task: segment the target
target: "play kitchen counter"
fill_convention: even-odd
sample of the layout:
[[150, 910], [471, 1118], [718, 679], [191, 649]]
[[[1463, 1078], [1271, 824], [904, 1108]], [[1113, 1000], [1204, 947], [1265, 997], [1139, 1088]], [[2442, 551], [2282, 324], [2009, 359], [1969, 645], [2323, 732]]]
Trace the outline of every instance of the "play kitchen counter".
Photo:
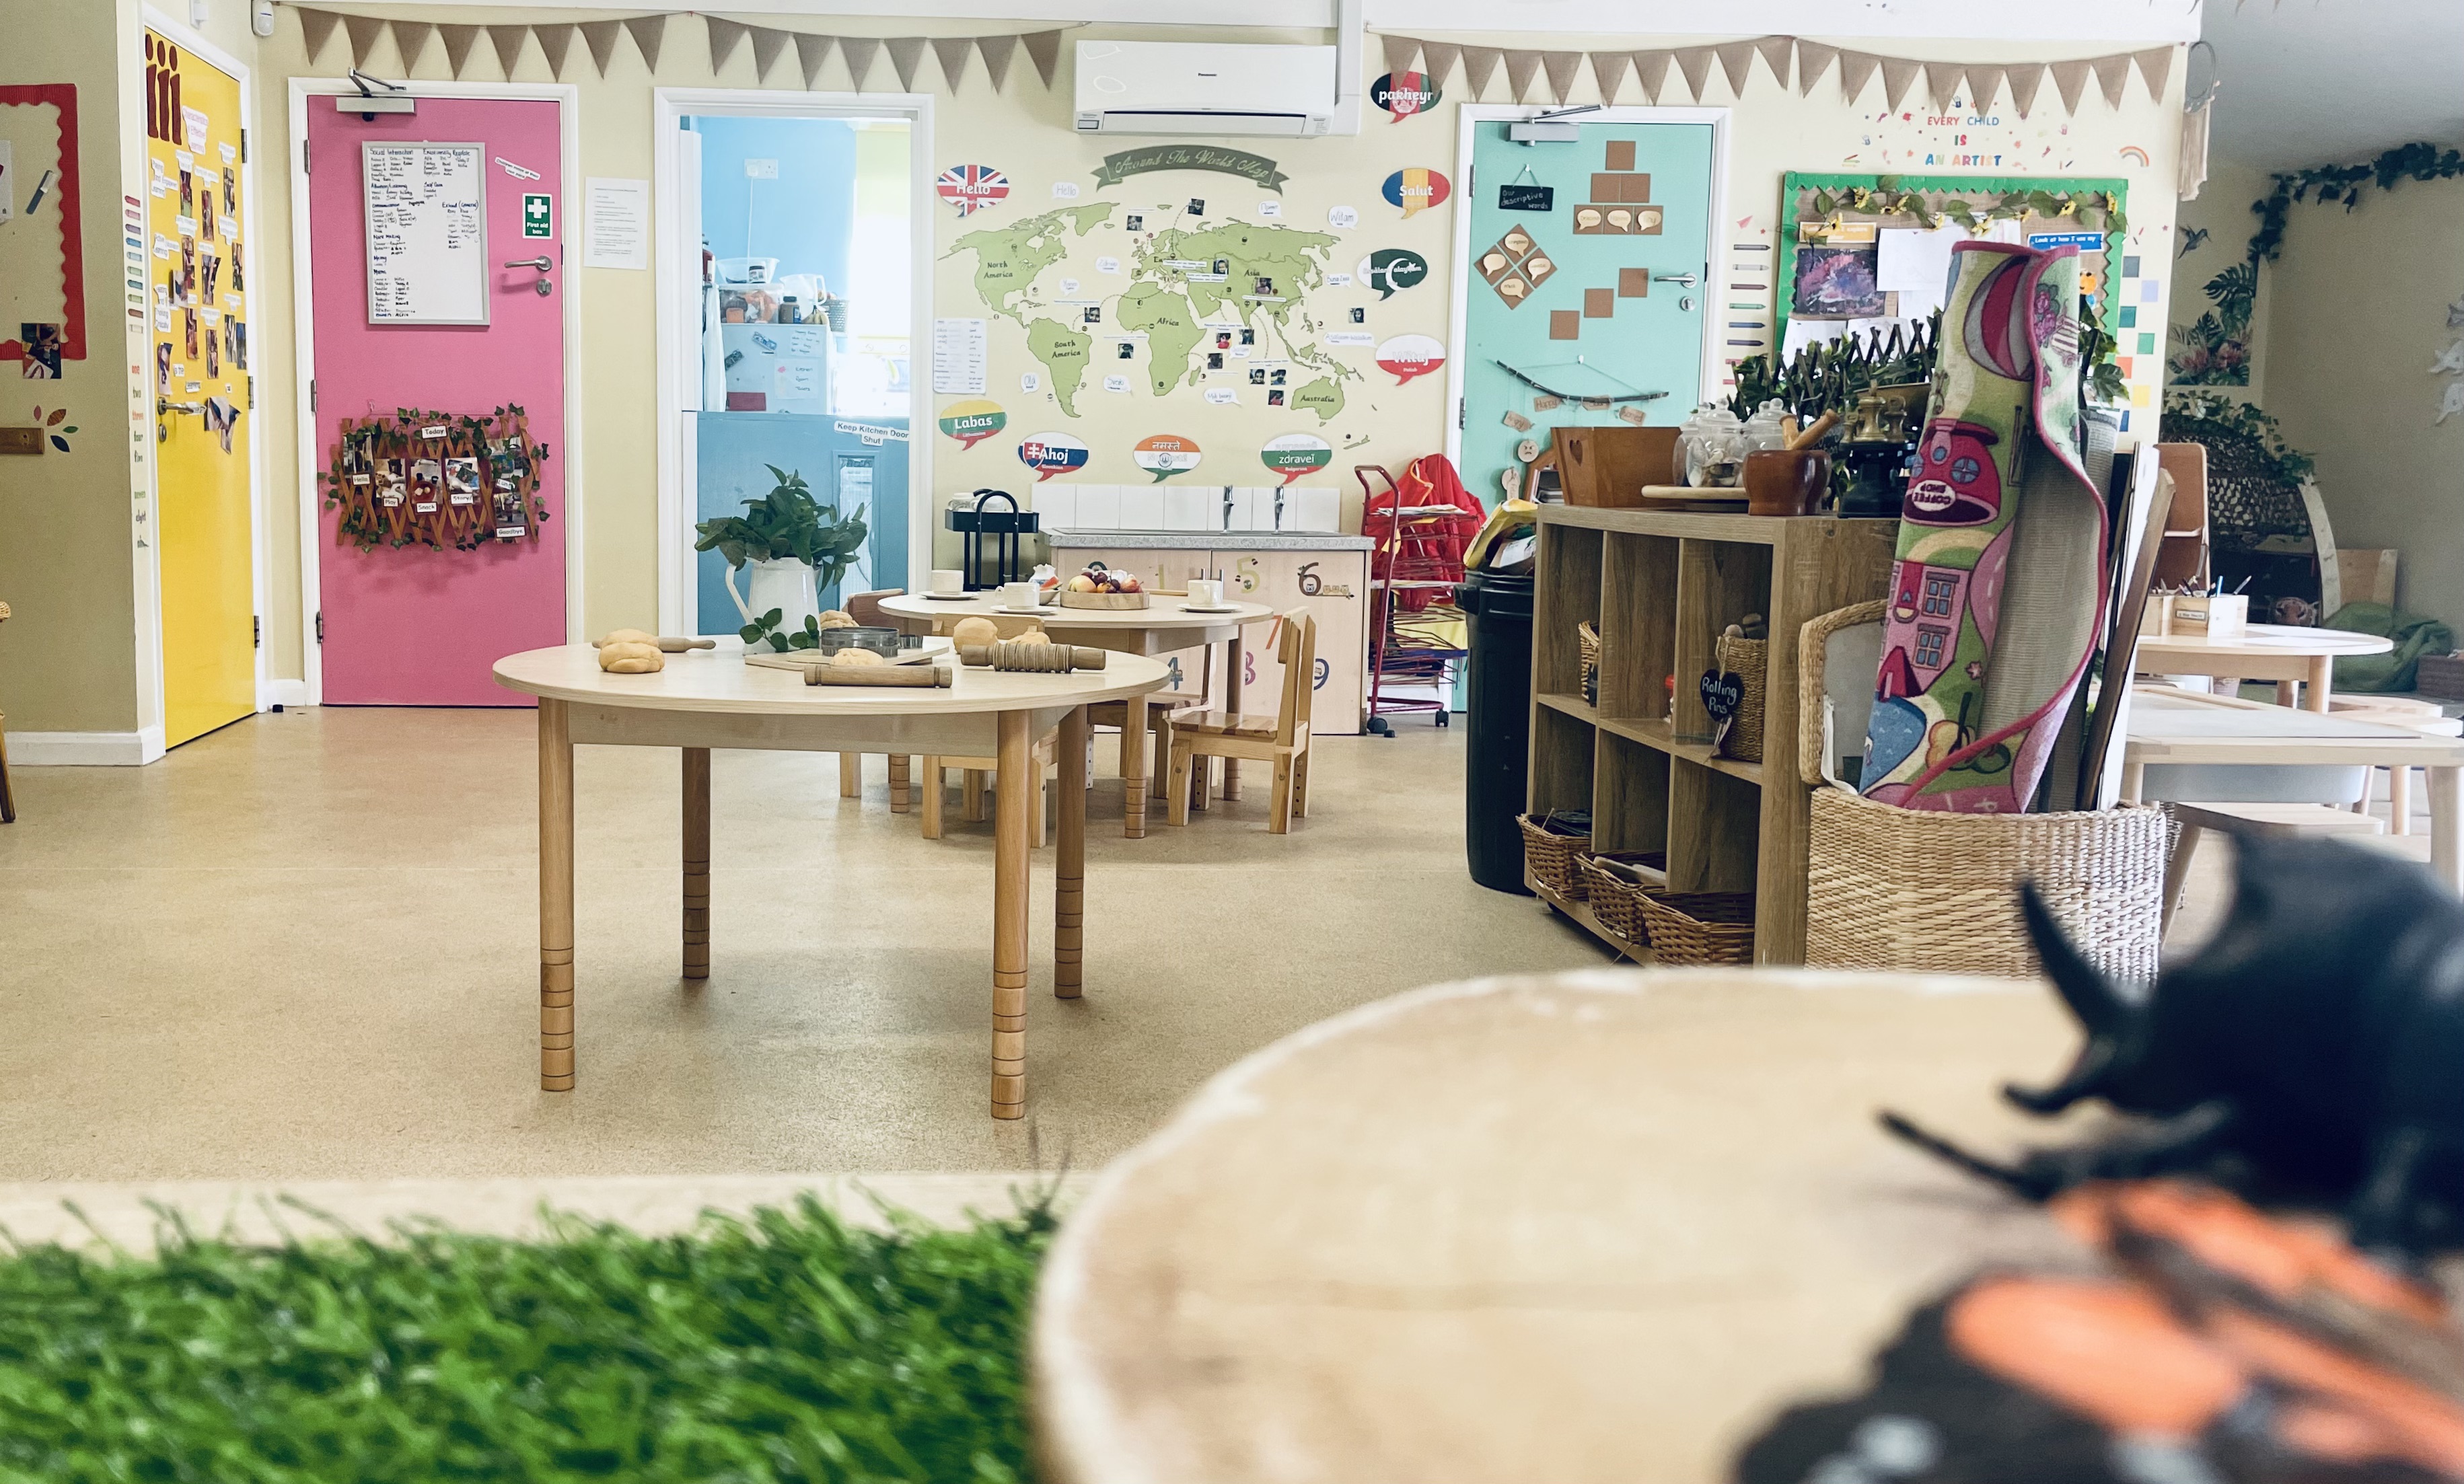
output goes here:
[[[1366, 720], [1369, 558], [1375, 544], [1367, 535], [1258, 532], [1154, 533], [1045, 531], [1052, 564], [1066, 577], [1095, 561], [1135, 573], [1148, 587], [1180, 588], [1190, 577], [1221, 577], [1228, 600], [1264, 604], [1277, 614], [1304, 608], [1317, 620], [1317, 676], [1311, 731], [1319, 735], [1361, 732]], [[1281, 672], [1269, 625], [1259, 624], [1243, 630], [1240, 682], [1246, 694], [1271, 696], [1280, 692]], [[1194, 691], [1206, 683], [1201, 651], [1195, 649], [1165, 657], [1177, 668], [1167, 690]], [[1210, 707], [1226, 709], [1224, 682], [1218, 677], [1208, 688]]]
[[[1797, 635], [1804, 622], [1838, 608], [1886, 596], [1898, 522], [1886, 519], [1796, 517], [1541, 506], [1535, 588], [1528, 815], [1589, 812], [1593, 851], [1664, 854], [1668, 890], [1752, 894], [1753, 960], [1769, 965], [1804, 962], [1810, 801], [1794, 764], [1798, 724]], [[1721, 755], [1708, 743], [1712, 726], [1697, 689], [1724, 628], [1751, 613], [1767, 616], [1760, 758]], [[1527, 874], [1527, 884], [1551, 906], [1620, 949], [1585, 904]], [[1589, 622], [1600, 637], [1593, 699], [1586, 699], [1579, 627]]]

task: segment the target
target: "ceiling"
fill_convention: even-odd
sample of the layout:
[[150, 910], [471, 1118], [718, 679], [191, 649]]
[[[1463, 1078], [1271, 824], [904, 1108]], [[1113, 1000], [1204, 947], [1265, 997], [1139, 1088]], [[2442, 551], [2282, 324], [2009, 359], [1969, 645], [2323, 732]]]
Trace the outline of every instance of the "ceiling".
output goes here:
[[[2464, 2], [2445, 0], [2206, 0], [2203, 27], [2221, 81], [2211, 123], [2211, 149], [2219, 158], [2270, 169], [2363, 161], [2391, 146], [2419, 140], [2464, 144]], [[2210, 76], [2204, 53], [2191, 66], [2193, 87]]]

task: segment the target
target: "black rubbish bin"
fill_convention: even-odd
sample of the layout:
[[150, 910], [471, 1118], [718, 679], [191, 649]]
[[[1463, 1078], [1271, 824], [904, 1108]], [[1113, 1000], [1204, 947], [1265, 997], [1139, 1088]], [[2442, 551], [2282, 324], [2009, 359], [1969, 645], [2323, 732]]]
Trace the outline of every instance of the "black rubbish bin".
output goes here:
[[1459, 605], [1469, 615], [1466, 671], [1466, 855], [1473, 881], [1490, 889], [1529, 895], [1524, 880], [1524, 849], [1516, 818], [1526, 808], [1532, 664], [1533, 578], [1529, 575], [1472, 574], [1457, 590]]

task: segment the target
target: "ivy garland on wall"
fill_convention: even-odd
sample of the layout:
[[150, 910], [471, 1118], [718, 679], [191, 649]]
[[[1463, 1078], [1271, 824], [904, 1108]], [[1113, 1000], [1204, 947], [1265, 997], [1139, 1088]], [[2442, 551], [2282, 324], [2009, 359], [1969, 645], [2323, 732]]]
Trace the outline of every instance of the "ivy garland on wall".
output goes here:
[[2370, 186], [2385, 191], [2400, 181], [2429, 182], [2464, 176], [2464, 151], [2417, 142], [2388, 149], [2368, 164], [2317, 166], [2275, 175], [2273, 194], [2254, 204], [2251, 210], [2260, 218], [2260, 227], [2250, 241], [2246, 257], [2253, 265], [2279, 256], [2291, 206], [2313, 198], [2321, 203], [2342, 201], [2348, 212], [2356, 208]]

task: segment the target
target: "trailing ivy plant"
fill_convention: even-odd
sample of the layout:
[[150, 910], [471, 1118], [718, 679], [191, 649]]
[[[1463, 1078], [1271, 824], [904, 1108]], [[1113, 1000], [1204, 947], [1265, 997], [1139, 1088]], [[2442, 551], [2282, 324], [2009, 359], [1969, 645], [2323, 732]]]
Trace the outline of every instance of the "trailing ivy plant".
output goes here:
[[2348, 212], [2356, 208], [2369, 188], [2387, 190], [2400, 181], [2429, 182], [2464, 176], [2464, 150], [2417, 142], [2390, 148], [2366, 164], [2317, 166], [2274, 175], [2272, 193], [2252, 206], [2261, 222], [2247, 250], [2247, 261], [2253, 265], [2279, 256], [2291, 206], [2304, 201], [2342, 202]]

